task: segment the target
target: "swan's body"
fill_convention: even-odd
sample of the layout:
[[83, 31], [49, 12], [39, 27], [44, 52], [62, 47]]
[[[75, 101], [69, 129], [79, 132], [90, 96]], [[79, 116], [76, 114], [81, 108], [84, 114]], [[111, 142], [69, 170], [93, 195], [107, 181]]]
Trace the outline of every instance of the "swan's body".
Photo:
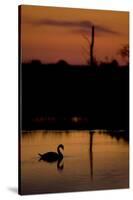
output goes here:
[[64, 147], [61, 143], [57, 148], [57, 152], [49, 152], [42, 154], [38, 154], [40, 155], [40, 159], [48, 162], [54, 162], [58, 160], [62, 160], [63, 159], [63, 155], [60, 150], [61, 147], [64, 151]]

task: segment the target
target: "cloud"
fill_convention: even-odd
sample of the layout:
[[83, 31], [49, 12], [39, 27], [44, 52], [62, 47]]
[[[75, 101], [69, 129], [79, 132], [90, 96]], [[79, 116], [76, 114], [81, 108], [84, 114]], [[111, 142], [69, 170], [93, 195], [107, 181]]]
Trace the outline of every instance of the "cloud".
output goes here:
[[79, 33], [83, 31], [87, 32], [90, 28], [90, 26], [91, 28], [94, 24], [96, 32], [110, 34], [116, 35], [120, 35], [120, 33], [112, 30], [106, 27], [99, 25], [95, 24], [92, 22], [87, 20], [79, 21], [68, 21], [64, 20], [44, 19], [38, 19], [40, 20], [30, 21], [32, 20], [27, 20], [27, 23], [29, 23], [35, 26], [50, 26], [63, 27], [70, 28], [73, 33]]

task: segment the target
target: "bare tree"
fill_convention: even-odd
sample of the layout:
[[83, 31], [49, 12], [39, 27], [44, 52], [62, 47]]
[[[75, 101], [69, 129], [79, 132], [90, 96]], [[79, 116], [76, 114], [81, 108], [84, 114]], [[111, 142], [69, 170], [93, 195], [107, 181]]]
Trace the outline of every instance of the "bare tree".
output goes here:
[[82, 47], [83, 55], [86, 57], [88, 58], [86, 59], [88, 64], [90, 64], [90, 66], [93, 66], [95, 64], [95, 60], [96, 60], [94, 57], [94, 42], [95, 32], [95, 28], [93, 25], [91, 28], [91, 32], [90, 39], [89, 41], [89, 36], [84, 33], [82, 35], [84, 39], [85, 39], [87, 43], [87, 47]]
[[88, 65], [89, 63], [90, 62], [88, 56], [89, 58], [88, 54], [89, 56], [90, 49], [89, 51], [90, 42], [89, 38], [88, 33], [82, 32], [84, 33], [81, 33], [83, 38], [86, 42], [87, 43], [83, 46], [81, 46], [82, 50], [82, 53], [85, 60]]

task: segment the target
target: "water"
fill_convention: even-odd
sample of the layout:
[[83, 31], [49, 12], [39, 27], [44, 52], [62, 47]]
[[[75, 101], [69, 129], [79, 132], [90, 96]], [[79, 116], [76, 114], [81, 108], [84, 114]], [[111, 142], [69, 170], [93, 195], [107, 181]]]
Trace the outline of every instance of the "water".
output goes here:
[[[103, 131], [96, 130], [95, 132], [85, 131], [38, 131], [24, 132], [21, 137], [21, 193], [24, 194], [47, 193], [56, 192], [63, 192], [92, 190], [107, 189], [128, 188], [129, 184], [128, 182], [129, 174], [129, 145], [127, 140], [122, 137], [115, 137], [111, 134]], [[59, 163], [56, 162], [51, 164], [43, 161], [39, 161], [38, 153], [44, 153], [50, 151], [56, 151], [57, 147], [60, 143], [64, 145], [64, 159]]]

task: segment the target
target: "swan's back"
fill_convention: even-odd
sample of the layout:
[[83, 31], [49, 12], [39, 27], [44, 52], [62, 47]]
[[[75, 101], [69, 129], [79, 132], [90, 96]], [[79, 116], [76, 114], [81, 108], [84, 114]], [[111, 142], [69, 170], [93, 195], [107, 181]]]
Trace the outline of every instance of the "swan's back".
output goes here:
[[47, 152], [47, 153], [40, 155], [42, 154], [38, 154], [41, 156], [41, 159], [49, 162], [53, 162], [58, 160], [59, 158], [59, 157], [58, 153], [54, 152]]

